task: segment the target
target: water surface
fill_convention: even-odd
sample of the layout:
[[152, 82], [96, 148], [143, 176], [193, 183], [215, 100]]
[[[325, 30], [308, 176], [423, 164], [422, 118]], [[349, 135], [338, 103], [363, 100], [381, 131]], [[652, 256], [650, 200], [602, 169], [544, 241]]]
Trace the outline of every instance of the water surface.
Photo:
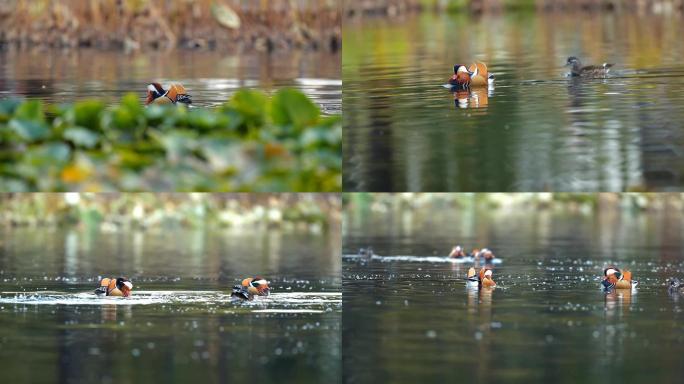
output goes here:
[[[14, 382], [112, 382], [125, 383], [147, 381], [190, 382], [233, 382], [237, 380], [300, 383], [339, 382], [341, 375], [341, 313], [339, 237], [294, 230], [259, 230], [251, 231], [166, 228], [162, 230], [120, 231], [114, 228], [93, 231], [82, 228], [55, 230], [28, 228], [4, 229], [0, 234], [0, 371]], [[271, 282], [272, 295], [249, 302], [230, 301], [230, 288], [242, 277], [260, 273]], [[134, 283], [132, 298], [97, 298], [92, 292], [101, 276], [127, 275]]]
[[[664, 284], [670, 276], [684, 276], [682, 220], [678, 214], [647, 215], [630, 213], [593, 215], [566, 211], [490, 214], [483, 210], [453, 210], [451, 214], [420, 211], [397, 214], [349, 215], [344, 239], [343, 274], [343, 347], [345, 383], [493, 382], [624, 383], [678, 381], [682, 374], [681, 357], [684, 352], [684, 294], [670, 296]], [[489, 246], [504, 261], [494, 266], [494, 278], [500, 287], [491, 290], [467, 289], [462, 278], [471, 264], [454, 263], [444, 257], [456, 242], [468, 247]], [[640, 284], [637, 292], [623, 291], [605, 294], [598, 287], [604, 265], [611, 263], [630, 269]], [[372, 244], [378, 256], [366, 261], [356, 257], [356, 249]]]
[[216, 51], [195, 51], [179, 50], [167, 52], [151, 52], [127, 54], [119, 51], [102, 51], [85, 49], [74, 51], [0, 51], [0, 97], [17, 96], [40, 99], [56, 103], [95, 97], [114, 102], [127, 92], [136, 92], [144, 100], [147, 85], [154, 80], [164, 85], [174, 82], [182, 83], [193, 97], [193, 106], [210, 107], [219, 105], [227, 100], [238, 88], [254, 88], [271, 92], [284, 87], [299, 88], [315, 101], [326, 114], [341, 113], [340, 55], [321, 52], [300, 52], [267, 54], [251, 53], [224, 53]]
[[[680, 190], [684, 184], [684, 143], [683, 126], [684, 48], [679, 38], [684, 32], [684, 24], [678, 16], [576, 13], [503, 14], [478, 17], [425, 14], [390, 21], [369, 19], [345, 24], [343, 64], [344, 94], [344, 189], [352, 191], [577, 191]], [[477, 60], [486, 62], [496, 77], [494, 89], [454, 94], [441, 87], [452, 74], [453, 64], [467, 64]], [[566, 57], [578, 56], [587, 64], [616, 63], [609, 79], [567, 79]]]

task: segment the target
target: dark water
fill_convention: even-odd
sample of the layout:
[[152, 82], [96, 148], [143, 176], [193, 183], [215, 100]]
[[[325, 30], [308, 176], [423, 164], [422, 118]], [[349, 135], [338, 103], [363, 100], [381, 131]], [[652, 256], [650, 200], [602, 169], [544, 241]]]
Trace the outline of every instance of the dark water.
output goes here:
[[[684, 145], [683, 126], [684, 46], [680, 41], [684, 26], [679, 16], [649, 16], [629, 14], [503, 14], [479, 18], [426, 14], [393, 21], [373, 20], [345, 24], [343, 66], [344, 92], [344, 189], [352, 191], [577, 191], [679, 190], [684, 184]], [[493, 89], [453, 94], [441, 86], [453, 73], [452, 66], [457, 63], [467, 64], [477, 60], [486, 62], [496, 77]], [[574, 54], [588, 64], [616, 63], [609, 78], [580, 80], [566, 78], [565, 59]]]
[[300, 89], [313, 99], [327, 114], [341, 113], [340, 55], [321, 53], [260, 54], [252, 53], [230, 54], [211, 51], [189, 51], [149, 52], [128, 55], [121, 52], [107, 52], [91, 50], [60, 51], [0, 52], [0, 97], [15, 96], [37, 98], [56, 103], [96, 97], [114, 102], [127, 92], [137, 92], [144, 101], [147, 84], [156, 80], [164, 85], [173, 82], [181, 82], [193, 97], [193, 106], [210, 107], [222, 104], [239, 88], [255, 88], [270, 92], [285, 87], [292, 87]]
[[[163, 231], [134, 232], [71, 230], [3, 229], [0, 241], [0, 371], [14, 382], [107, 383], [160, 382], [204, 382], [211, 383], [243, 381], [308, 383], [339, 382], [341, 374], [341, 314], [339, 236], [282, 231], [255, 231], [249, 232], [168, 229]], [[248, 303], [234, 303], [229, 300], [229, 290], [239, 279], [258, 272], [271, 282], [272, 296]], [[134, 283], [133, 297], [96, 299], [91, 293], [99, 276], [116, 276], [126, 274]]]
[[[684, 294], [670, 296], [664, 284], [670, 276], [684, 276], [682, 220], [679, 215], [604, 214], [597, 216], [573, 212], [505, 213], [494, 215], [481, 212], [452, 210], [451, 215], [430, 213], [374, 214], [372, 219], [363, 219], [360, 214], [350, 215], [344, 239], [343, 276], [343, 347], [345, 383], [509, 382], [600, 383], [678, 382], [684, 372], [681, 362], [684, 351]], [[488, 245], [504, 262], [494, 266], [494, 279], [500, 286], [492, 290], [467, 290], [462, 278], [471, 264], [455, 264], [443, 259], [430, 262], [426, 258], [444, 255], [457, 242], [469, 247]], [[640, 284], [636, 292], [620, 291], [605, 295], [599, 288], [599, 276], [607, 263], [614, 263], [631, 271]], [[358, 248], [371, 244], [378, 255], [399, 256], [393, 260], [382, 256], [363, 262], [353, 254]]]

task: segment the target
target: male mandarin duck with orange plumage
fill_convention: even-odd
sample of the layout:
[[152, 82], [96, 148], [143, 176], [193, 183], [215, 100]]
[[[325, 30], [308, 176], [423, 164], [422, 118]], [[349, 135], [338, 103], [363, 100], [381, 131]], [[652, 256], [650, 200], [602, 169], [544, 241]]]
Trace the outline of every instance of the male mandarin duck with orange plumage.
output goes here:
[[482, 62], [475, 62], [468, 67], [458, 64], [454, 66], [454, 75], [450, 78], [448, 82], [451, 87], [464, 89], [466, 88], [487, 86], [493, 83], [494, 79], [493, 74], [489, 73], [486, 65]]
[[492, 277], [493, 273], [492, 269], [487, 267], [482, 267], [478, 275], [476, 272], [475, 268], [471, 267], [467, 273], [466, 280], [467, 286], [478, 287], [487, 287], [489, 288], [497, 286]]
[[630, 271], [620, 271], [617, 267], [609, 266], [604, 269], [604, 274], [603, 279], [601, 283], [604, 290], [608, 291], [614, 289], [631, 289], [635, 287], [639, 283], [632, 279], [632, 275]]
[[270, 293], [270, 289], [267, 281], [261, 277], [256, 276], [254, 277], [246, 278], [242, 280], [241, 284], [233, 287], [231, 294], [231, 296], [243, 300], [253, 300], [254, 296], [268, 296]]
[[110, 278], [103, 278], [100, 282], [100, 286], [94, 292], [99, 296], [105, 296], [126, 297], [130, 297], [133, 285], [127, 278], [120, 277], [116, 279]]
[[192, 102], [191, 97], [183, 86], [177, 83], [171, 84], [167, 91], [158, 83], [154, 82], [149, 84], [147, 90], [146, 105], [155, 104], [159, 105], [170, 104], [175, 104], [179, 103], [184, 104], [191, 104]]

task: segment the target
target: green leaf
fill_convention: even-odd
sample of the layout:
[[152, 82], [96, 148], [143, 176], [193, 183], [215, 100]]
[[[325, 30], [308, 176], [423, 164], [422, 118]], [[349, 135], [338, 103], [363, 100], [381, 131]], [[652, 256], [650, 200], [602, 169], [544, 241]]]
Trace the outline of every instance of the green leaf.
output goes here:
[[15, 118], [23, 120], [27, 120], [39, 122], [44, 122], [45, 120], [41, 101], [37, 100], [29, 100], [21, 104], [16, 110], [14, 116]]
[[4, 122], [9, 120], [11, 116], [15, 113], [16, 109], [21, 105], [21, 101], [18, 99], [6, 99], [4, 100], [0, 100], [0, 122]]
[[145, 108], [145, 116], [150, 126], [156, 126], [162, 123], [168, 115], [172, 115], [176, 108], [167, 108], [164, 106], [153, 104]]
[[105, 105], [101, 102], [96, 100], [83, 101], [76, 103], [71, 111], [73, 111], [71, 121], [74, 125], [94, 129], [96, 130], [100, 128], [100, 116], [105, 107]]
[[302, 128], [308, 125], [316, 124], [320, 116], [320, 109], [305, 95], [301, 91], [286, 88], [278, 91], [274, 96], [271, 103], [271, 114], [273, 122], [277, 125], [293, 125], [299, 128]]
[[121, 101], [120, 106], [127, 109], [130, 112], [134, 114], [143, 114], [144, 109], [139, 100], [137, 95], [134, 93], [128, 93], [122, 97]]
[[63, 163], [68, 160], [71, 150], [65, 143], [50, 143], [49, 144], [45, 144], [38, 147], [31, 148], [26, 155], [29, 162], [36, 165], [54, 165], [58, 163]]
[[192, 128], [196, 128], [202, 130], [209, 130], [217, 126], [218, 122], [218, 115], [212, 111], [204, 109], [197, 109], [190, 112], [188, 116], [188, 122]]
[[[141, 105], [136, 95], [130, 92], [123, 97], [120, 104], [104, 116], [103, 120], [106, 128], [120, 129], [135, 134], [141, 133], [145, 126], [146, 121], [144, 113], [144, 109]], [[131, 137], [125, 137], [124, 140], [131, 140]], [[118, 134], [114, 136], [121, 138]]]
[[153, 134], [161, 143], [166, 151], [167, 157], [171, 162], [177, 163], [186, 155], [196, 149], [197, 145], [196, 139], [197, 137], [197, 132], [186, 130], [174, 130], [160, 134]]
[[238, 90], [233, 96], [229, 104], [232, 107], [238, 112], [243, 115], [245, 124], [249, 126], [261, 127], [264, 124], [266, 115], [268, 108], [268, 98], [263, 92], [254, 90]]
[[34, 141], [42, 139], [48, 136], [50, 132], [48, 127], [44, 122], [32, 120], [14, 118], [10, 121], [9, 125], [12, 130], [19, 136], [23, 139], [29, 141]]
[[87, 148], [92, 148], [96, 146], [100, 139], [100, 134], [94, 132], [82, 127], [75, 127], [67, 129], [63, 134], [63, 137], [68, 140], [69, 140], [78, 146], [81, 146]]

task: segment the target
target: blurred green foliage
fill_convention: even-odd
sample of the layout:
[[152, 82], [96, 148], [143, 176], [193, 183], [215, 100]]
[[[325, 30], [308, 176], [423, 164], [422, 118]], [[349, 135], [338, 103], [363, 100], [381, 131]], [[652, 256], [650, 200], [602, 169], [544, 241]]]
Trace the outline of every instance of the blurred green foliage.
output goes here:
[[36, 100], [21, 101], [12, 99], [0, 101], [0, 190], [5, 192], [40, 191], [279, 191], [339, 191], [341, 187], [341, 149], [342, 129], [340, 116], [323, 116], [316, 105], [298, 90], [281, 89], [272, 98], [256, 90], [240, 90], [228, 102], [214, 110], [155, 105], [145, 108], [134, 94], [125, 95], [118, 106], [108, 107], [99, 100], [87, 100], [68, 105], [46, 105]]

